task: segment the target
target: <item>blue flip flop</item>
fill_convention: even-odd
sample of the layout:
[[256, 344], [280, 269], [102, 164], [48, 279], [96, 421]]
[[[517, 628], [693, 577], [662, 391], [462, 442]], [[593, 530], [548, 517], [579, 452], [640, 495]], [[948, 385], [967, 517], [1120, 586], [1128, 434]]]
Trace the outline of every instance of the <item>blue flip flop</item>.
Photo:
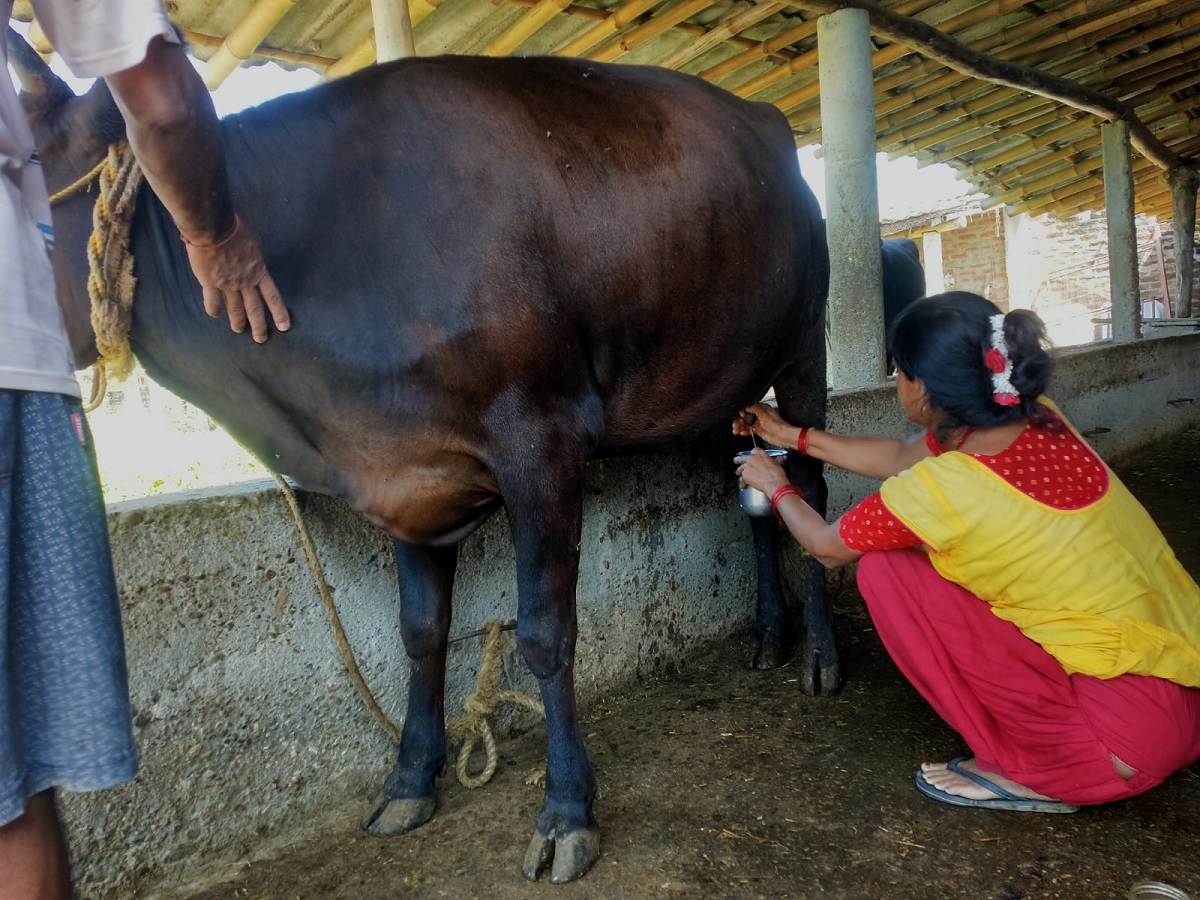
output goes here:
[[921, 793], [931, 798], [950, 805], [1013, 811], [1048, 813], [1074, 813], [1080, 808], [1060, 801], [1031, 799], [1016, 796], [984, 777], [961, 767], [961, 763], [966, 762], [966, 757], [958, 757], [948, 763], [948, 769], [969, 779], [997, 795], [996, 798], [978, 800], [947, 793], [929, 783], [920, 769], [916, 774], [916, 786]]

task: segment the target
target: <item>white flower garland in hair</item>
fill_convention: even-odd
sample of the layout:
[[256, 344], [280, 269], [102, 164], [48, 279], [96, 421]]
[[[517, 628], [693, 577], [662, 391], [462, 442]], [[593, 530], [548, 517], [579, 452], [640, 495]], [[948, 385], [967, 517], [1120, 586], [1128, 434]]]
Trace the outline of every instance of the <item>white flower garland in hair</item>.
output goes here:
[[1014, 406], [1020, 404], [1020, 395], [1011, 382], [1012, 365], [1004, 335], [1004, 314], [1000, 313], [990, 317], [992, 331], [991, 346], [985, 353], [985, 364], [992, 374], [993, 390], [993, 401], [1003, 406]]

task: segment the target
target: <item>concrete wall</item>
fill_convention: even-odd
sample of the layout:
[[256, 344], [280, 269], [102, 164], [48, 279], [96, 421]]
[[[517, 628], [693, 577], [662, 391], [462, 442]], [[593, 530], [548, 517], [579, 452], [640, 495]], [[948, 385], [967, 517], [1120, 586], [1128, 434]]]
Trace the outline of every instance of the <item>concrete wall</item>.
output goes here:
[[[67, 797], [64, 805], [83, 896], [153, 897], [162, 887], [210, 875], [274, 847], [353, 823], [368, 811], [395, 756], [391, 741], [363, 708], [344, 672], [287, 508], [272, 486], [252, 486], [218, 496], [196, 496], [174, 502], [124, 504], [110, 511], [110, 532], [125, 604], [131, 686], [143, 770], [133, 784], [98, 795]], [[749, 527], [737, 506], [731, 465], [699, 446], [664, 454], [597, 461], [588, 468], [579, 599], [580, 629], [577, 682], [582, 707], [749, 625], [754, 598]], [[1052, 394], [1108, 459], [1126, 454], [1163, 435], [1200, 423], [1200, 333], [1131, 344], [1091, 347], [1063, 357]], [[402, 719], [407, 676], [398, 631], [394, 565], [389, 542], [338, 502], [309, 496], [305, 513], [363, 674], [393, 722]], [[515, 588], [510, 539], [503, 517], [497, 517], [464, 543], [456, 588], [453, 635], [473, 630], [487, 619], [514, 616]], [[890, 387], [832, 395], [830, 426], [841, 433], [898, 434], [910, 432]], [[449, 658], [448, 716], [456, 719], [474, 682], [482, 641], [454, 643]], [[876, 484], [831, 470], [831, 514], [839, 514]], [[523, 691], [536, 688], [512, 649], [506, 656], [507, 684]]]

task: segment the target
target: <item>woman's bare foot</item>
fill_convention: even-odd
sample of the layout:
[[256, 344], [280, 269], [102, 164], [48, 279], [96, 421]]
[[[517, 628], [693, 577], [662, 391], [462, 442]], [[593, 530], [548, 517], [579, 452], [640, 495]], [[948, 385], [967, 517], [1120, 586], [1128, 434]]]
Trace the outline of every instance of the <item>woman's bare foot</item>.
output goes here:
[[[1001, 796], [967, 777], [950, 769], [948, 763], [922, 763], [921, 770], [924, 778], [929, 784], [945, 793], [973, 800], [988, 800], [997, 799]], [[976, 773], [1014, 796], [1026, 799], [1043, 800], [1054, 800], [995, 773], [981, 770], [976, 766], [974, 758], [957, 763], [957, 768]]]

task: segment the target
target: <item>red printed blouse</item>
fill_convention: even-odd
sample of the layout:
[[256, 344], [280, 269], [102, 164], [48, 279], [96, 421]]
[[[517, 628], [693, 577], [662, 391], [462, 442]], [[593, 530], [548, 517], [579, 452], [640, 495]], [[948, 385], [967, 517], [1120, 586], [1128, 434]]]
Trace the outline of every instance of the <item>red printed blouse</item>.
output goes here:
[[[1103, 495], [1108, 483], [1106, 470], [1092, 452], [1065, 424], [1058, 416], [1051, 414], [1045, 423], [1028, 425], [1007, 449], [996, 455], [971, 454], [980, 462], [1014, 487], [1040, 502], [1057, 509], [1077, 509], [1088, 505]], [[845, 514], [840, 521], [839, 533], [846, 546], [858, 552], [900, 549], [921, 545], [918, 537], [891, 513], [877, 491], [862, 501]], [[935, 456], [944, 451], [928, 433], [925, 441]]]

